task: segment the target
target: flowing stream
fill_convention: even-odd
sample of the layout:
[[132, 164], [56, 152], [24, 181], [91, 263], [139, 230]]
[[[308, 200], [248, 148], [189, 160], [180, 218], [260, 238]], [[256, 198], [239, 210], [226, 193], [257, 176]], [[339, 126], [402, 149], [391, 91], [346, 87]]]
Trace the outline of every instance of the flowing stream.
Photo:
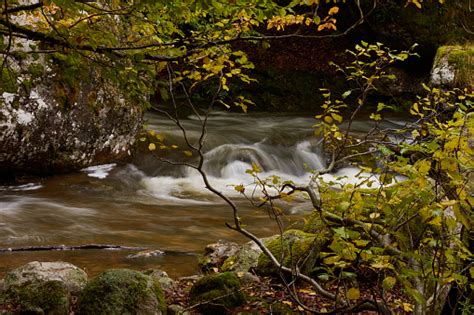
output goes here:
[[[153, 154], [143, 152], [135, 157], [131, 164], [121, 166], [107, 165], [90, 168], [73, 174], [61, 175], [12, 186], [0, 186], [0, 248], [29, 246], [56, 245], [110, 244], [163, 250], [167, 254], [149, 258], [126, 258], [137, 251], [117, 250], [32, 251], [0, 253], [0, 276], [11, 269], [33, 260], [44, 261], [64, 260], [82, 267], [92, 276], [108, 268], [163, 269], [173, 276], [189, 275], [197, 271], [196, 256], [202, 252], [206, 244], [222, 239], [242, 242], [247, 240], [225, 226], [225, 222], [232, 222], [232, 213], [223, 201], [206, 190], [199, 174], [188, 167], [171, 165], [158, 161]], [[320, 169], [326, 164], [321, 152], [320, 141], [313, 134], [312, 126], [316, 121], [311, 117], [286, 115], [214, 113], [210, 118], [205, 148], [205, 170], [214, 186], [234, 198], [241, 208], [242, 221], [257, 235], [263, 238], [279, 231], [265, 209], [252, 206], [230, 185], [247, 184], [252, 182], [250, 175], [244, 172], [255, 162], [264, 170], [262, 176], [274, 175], [303, 184], [309, 180], [309, 169]], [[148, 128], [156, 130], [168, 143], [177, 145], [178, 149], [155, 151], [170, 160], [193, 161], [193, 157], [187, 157], [183, 152], [185, 146], [181, 132], [168, 120], [155, 114], [148, 114]], [[286, 214], [285, 224], [296, 224], [302, 215], [311, 209], [307, 202], [302, 201], [285, 208]], [[196, 142], [201, 133], [200, 122], [196, 117], [188, 117], [182, 121], [191, 142]], [[370, 122], [358, 121], [353, 125], [356, 131], [363, 132], [370, 128]], [[337, 175], [348, 175], [346, 180], [351, 181], [357, 169], [340, 169]], [[393, 121], [386, 124], [396, 127], [401, 123]]]

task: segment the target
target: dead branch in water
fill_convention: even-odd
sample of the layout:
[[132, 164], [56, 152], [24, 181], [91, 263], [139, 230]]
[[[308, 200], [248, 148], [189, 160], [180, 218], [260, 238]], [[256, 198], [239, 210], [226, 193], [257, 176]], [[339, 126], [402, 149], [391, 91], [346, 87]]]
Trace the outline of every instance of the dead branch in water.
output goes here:
[[20, 247], [0, 248], [0, 253], [5, 252], [16, 252], [37, 251], [43, 251], [66, 250], [76, 250], [99, 249], [122, 250], [130, 250], [137, 251], [149, 249], [144, 247], [133, 247], [117, 245], [105, 244], [87, 244], [83, 245], [75, 245], [71, 246], [61, 245], [50, 245], [30, 246]]

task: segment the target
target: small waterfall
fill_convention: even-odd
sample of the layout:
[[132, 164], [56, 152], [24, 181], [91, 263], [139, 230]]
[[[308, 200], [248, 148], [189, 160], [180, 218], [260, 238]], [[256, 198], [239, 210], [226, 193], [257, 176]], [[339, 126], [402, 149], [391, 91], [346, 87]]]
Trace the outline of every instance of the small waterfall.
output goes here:
[[[245, 170], [252, 169], [252, 164], [258, 165], [262, 172], [258, 177], [263, 178], [271, 176], [278, 176], [283, 181], [289, 180], [301, 185], [307, 184], [312, 174], [311, 172], [326, 168], [322, 147], [322, 140], [315, 137], [311, 126], [315, 121], [311, 118], [280, 116], [262, 117], [258, 115], [244, 115], [219, 113], [209, 119], [207, 148], [204, 156], [205, 160], [203, 168], [213, 186], [231, 196], [236, 197], [242, 196], [233, 187], [241, 184], [251, 186], [254, 180]], [[163, 176], [156, 175], [145, 177], [142, 181], [145, 193], [166, 202], [183, 203], [210, 203], [219, 201], [212, 193], [204, 189], [202, 178], [195, 170], [185, 167], [178, 168], [170, 175], [170, 166], [167, 165]], [[356, 184], [369, 178], [376, 186], [378, 182], [378, 177], [372, 174], [361, 174], [358, 168], [351, 167], [338, 170], [332, 174], [324, 174], [323, 179], [328, 182], [332, 182], [335, 187], [349, 183]], [[197, 139], [200, 131], [199, 120], [191, 119], [184, 122], [193, 138]], [[355, 134], [369, 130], [373, 126], [373, 122], [365, 121], [356, 121], [353, 125]], [[176, 131], [171, 125], [164, 123], [169, 129], [161, 131], [176, 138]], [[395, 127], [402, 123], [394, 122], [387, 122], [387, 127]], [[159, 130], [162, 125], [154, 116], [155, 127]]]

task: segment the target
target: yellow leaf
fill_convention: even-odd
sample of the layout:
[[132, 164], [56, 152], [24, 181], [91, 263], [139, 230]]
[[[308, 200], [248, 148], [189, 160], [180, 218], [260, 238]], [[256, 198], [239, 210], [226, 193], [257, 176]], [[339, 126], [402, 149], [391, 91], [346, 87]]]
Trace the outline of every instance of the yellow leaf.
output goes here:
[[183, 152], [186, 156], [191, 157], [193, 155], [191, 151], [185, 151]]
[[418, 1], [420, 0], [411, 0], [411, 4], [412, 3], [420, 9], [421, 9], [422, 6], [420, 2]]
[[164, 140], [164, 139], [163, 135], [159, 134], [156, 134], [156, 139], [161, 142], [165, 141]]
[[331, 113], [331, 117], [335, 120], [340, 123], [342, 122], [342, 116], [339, 115], [335, 113]]
[[[301, 289], [297, 291], [301, 292], [300, 293], [313, 296], [317, 294], [312, 290], [306, 289]], [[474, 269], [473, 267], [472, 269]]]
[[256, 163], [252, 162], [252, 171], [256, 173], [258, 173], [262, 172], [262, 170]]
[[374, 212], [372, 213], [368, 216], [372, 219], [376, 219], [380, 217], [380, 213]]
[[360, 298], [360, 293], [359, 289], [355, 288], [352, 288], [347, 291], [347, 295], [348, 299], [352, 300], [356, 300]]
[[331, 124], [333, 122], [333, 118], [330, 116], [325, 116], [324, 119], [325, 122], [329, 124]]
[[441, 226], [442, 220], [440, 216], [437, 216], [434, 218], [430, 221], [429, 220], [429, 224], [436, 226]]
[[334, 7], [333, 7], [329, 10], [328, 15], [332, 15], [330, 16], [337, 14], [339, 12], [339, 8], [336, 6]]
[[419, 172], [423, 174], [426, 174], [431, 168], [431, 161], [426, 159], [425, 160], [421, 160], [419, 161], [415, 164], [418, 169]]
[[154, 143], [150, 143], [148, 147], [149, 151], [153, 151], [156, 150], [156, 145]]
[[405, 312], [412, 312], [413, 310], [413, 305], [409, 303], [403, 303], [403, 308]]
[[246, 192], [245, 191], [245, 187], [241, 184], [239, 185], [234, 186], [234, 188], [237, 192], [242, 193]]

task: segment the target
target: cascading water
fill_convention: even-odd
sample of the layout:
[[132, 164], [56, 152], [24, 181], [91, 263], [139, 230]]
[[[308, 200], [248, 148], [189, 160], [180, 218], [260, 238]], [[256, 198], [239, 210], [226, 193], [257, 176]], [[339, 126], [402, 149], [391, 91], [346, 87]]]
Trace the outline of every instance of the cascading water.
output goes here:
[[[194, 254], [201, 252], [205, 245], [220, 239], [245, 241], [242, 237], [225, 227], [224, 223], [232, 220], [231, 213], [224, 203], [204, 188], [202, 178], [194, 169], [183, 166], [173, 166], [160, 162], [150, 154], [141, 154], [135, 158], [132, 164], [121, 166], [112, 164], [90, 168], [78, 173], [58, 176], [19, 185], [0, 186], [0, 248], [39, 245], [77, 245], [95, 243], [145, 247], [167, 251], [167, 255], [144, 260], [131, 260], [125, 257], [131, 253], [124, 251], [93, 251], [0, 253], [0, 273], [32, 260], [65, 260], [83, 267], [93, 274], [110, 267], [126, 267], [140, 269], [152, 267], [164, 269], [172, 275], [184, 275], [195, 271], [196, 267]], [[315, 122], [312, 118], [284, 115], [257, 114], [253, 115], [217, 113], [210, 117], [206, 142], [204, 168], [212, 185], [232, 197], [240, 205], [242, 221], [251, 223], [249, 228], [262, 237], [274, 234], [277, 230], [265, 210], [249, 205], [231, 185], [252, 184], [253, 178], [245, 172], [256, 162], [263, 170], [261, 177], [273, 175], [302, 184], [307, 183], [311, 175], [310, 170], [317, 170], [325, 167], [325, 159], [322, 155], [320, 141], [314, 137], [311, 125]], [[193, 158], [186, 159], [180, 150], [185, 148], [181, 132], [169, 120], [150, 113], [148, 128], [153, 129], [165, 136], [167, 142], [178, 145], [179, 149], [172, 152], [162, 151], [168, 158], [193, 162]], [[197, 141], [201, 133], [201, 124], [195, 116], [182, 121], [191, 142]], [[341, 169], [337, 174], [325, 175], [328, 181], [345, 174], [347, 181], [356, 181], [357, 169]], [[286, 211], [290, 213], [297, 211], [310, 211], [311, 207], [301, 203]], [[367, 129], [367, 122], [355, 122], [356, 129]]]

